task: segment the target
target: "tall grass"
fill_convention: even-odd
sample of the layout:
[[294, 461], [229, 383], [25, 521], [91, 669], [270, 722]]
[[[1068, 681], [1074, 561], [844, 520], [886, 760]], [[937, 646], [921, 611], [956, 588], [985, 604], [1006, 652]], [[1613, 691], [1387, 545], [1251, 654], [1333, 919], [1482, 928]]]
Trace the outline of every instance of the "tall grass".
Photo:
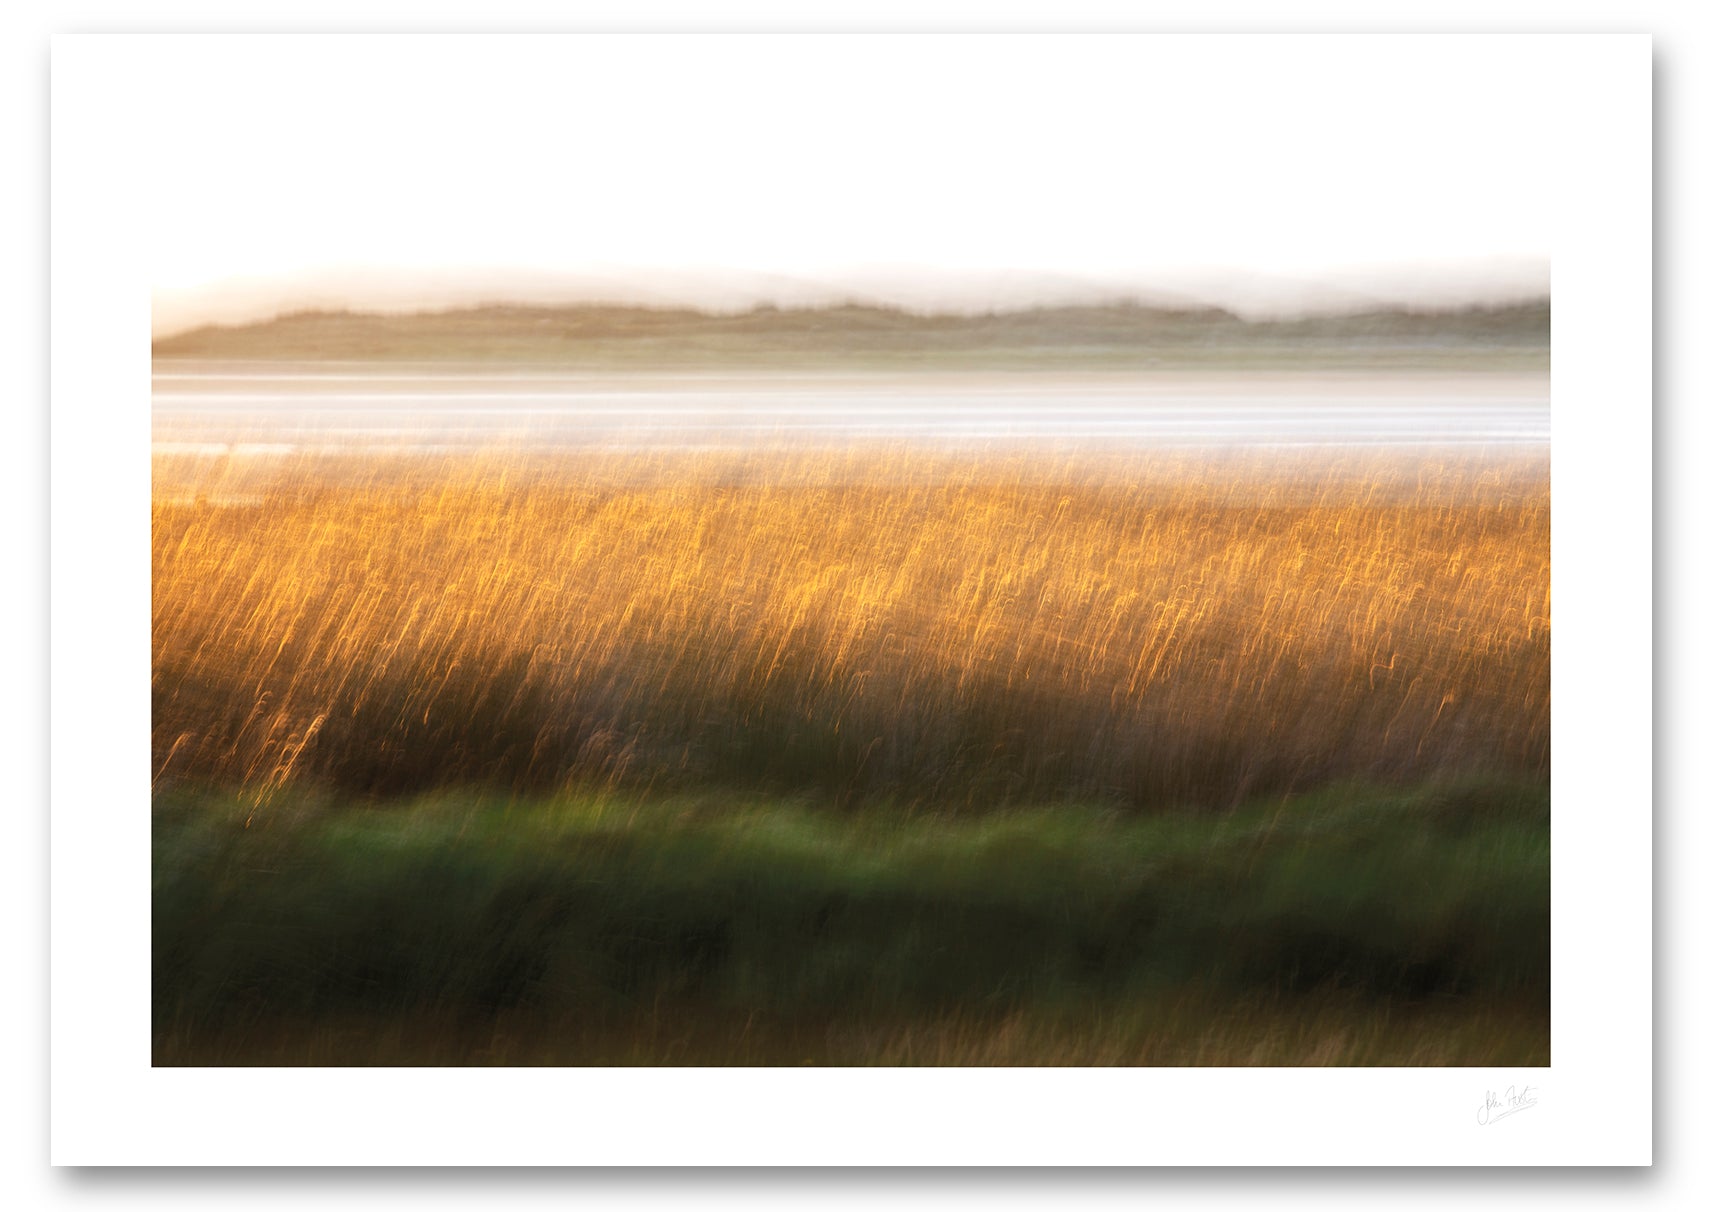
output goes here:
[[841, 815], [753, 795], [521, 797], [446, 791], [370, 809], [289, 792], [260, 820], [242, 795], [162, 792], [155, 805], [153, 992], [157, 1063], [794, 1063], [806, 1059], [837, 1063], [1548, 1063], [1548, 795], [1541, 786], [1484, 782], [1391, 793], [1354, 786], [1250, 805], [1220, 818], [1131, 814], [1066, 805], [961, 818], [869, 807]]
[[153, 526], [154, 773], [159, 786], [199, 780], [241, 786], [258, 802], [294, 784], [380, 797], [462, 782], [521, 790], [610, 783], [662, 789], [721, 784], [816, 792], [839, 800], [920, 799], [967, 806], [1072, 798], [1148, 808], [1217, 804], [1355, 777], [1391, 782], [1480, 771], [1547, 776], [1550, 702], [1549, 486], [1542, 460], [1233, 467], [1165, 457], [1134, 462], [957, 460], [880, 449], [836, 455], [511, 456], [209, 465], [158, 458]]

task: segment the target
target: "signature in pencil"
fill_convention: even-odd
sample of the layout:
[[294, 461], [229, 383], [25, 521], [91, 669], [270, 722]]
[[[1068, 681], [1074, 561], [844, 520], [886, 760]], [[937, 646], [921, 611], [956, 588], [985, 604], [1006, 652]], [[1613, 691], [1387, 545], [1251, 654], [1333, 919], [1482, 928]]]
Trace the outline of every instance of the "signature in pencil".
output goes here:
[[1537, 1105], [1537, 1090], [1529, 1085], [1521, 1087], [1510, 1086], [1501, 1096], [1494, 1091], [1486, 1091], [1485, 1098], [1477, 1113], [1478, 1125], [1487, 1125], [1501, 1120]]

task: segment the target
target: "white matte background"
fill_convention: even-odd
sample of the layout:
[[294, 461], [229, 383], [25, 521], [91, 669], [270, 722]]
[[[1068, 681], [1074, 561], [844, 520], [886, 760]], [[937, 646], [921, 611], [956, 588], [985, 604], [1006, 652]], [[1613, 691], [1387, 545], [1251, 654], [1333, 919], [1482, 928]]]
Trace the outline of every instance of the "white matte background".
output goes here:
[[[1605, 548], [1602, 552], [1588, 552], [1587, 572], [1595, 572], [1599, 567], [1617, 575], [1600, 578], [1609, 584], [1604, 602], [1614, 602], [1618, 608], [1641, 608], [1649, 587], [1645, 561], [1649, 557], [1641, 538], [1649, 514], [1640, 512], [1643, 501], [1648, 499], [1648, 471], [1634, 465], [1648, 440], [1643, 434], [1643, 422], [1635, 411], [1641, 406], [1637, 402], [1625, 406], [1634, 410], [1630, 424], [1638, 426], [1638, 442], [1615, 442], [1599, 437], [1584, 452], [1593, 464], [1611, 453], [1619, 462], [1620, 477], [1606, 473], [1591, 495], [1587, 520], [1595, 520], [1595, 543]], [[1556, 306], [1557, 306], [1557, 548], [1555, 553], [1558, 596], [1563, 609], [1562, 626], [1557, 637], [1557, 729], [1569, 714], [1568, 668], [1562, 663], [1575, 643], [1570, 632], [1577, 633], [1577, 610], [1568, 597], [1577, 591], [1580, 557], [1568, 549], [1567, 527], [1573, 519], [1568, 507], [1574, 503], [1578, 477], [1570, 467], [1564, 389], [1567, 375], [1579, 367], [1581, 352], [1595, 363], [1615, 356], [1614, 333], [1587, 329], [1583, 338], [1567, 326], [1576, 322], [1575, 289], [1566, 276], [1575, 268], [1568, 260], [1568, 251], [1559, 243], [1556, 246]], [[1572, 654], [1591, 658], [1588, 664], [1573, 666], [1582, 676], [1589, 676], [1598, 692], [1606, 695], [1610, 728], [1602, 734], [1602, 751], [1618, 755], [1630, 754], [1636, 764], [1629, 771], [1615, 771], [1613, 774], [1627, 774], [1622, 790], [1631, 796], [1631, 810], [1642, 816], [1646, 808], [1641, 796], [1644, 775], [1649, 768], [1649, 751], [1639, 752], [1637, 735], [1646, 725], [1644, 702], [1626, 697], [1641, 689], [1641, 680], [1648, 676], [1648, 654], [1641, 654], [1640, 647], [1592, 651]], [[1597, 926], [1604, 918], [1603, 901], [1594, 897], [1585, 921], [1572, 922], [1564, 915], [1564, 860], [1573, 853], [1562, 813], [1569, 796], [1577, 796], [1588, 787], [1592, 791], [1591, 802], [1604, 798], [1601, 782], [1564, 778], [1560, 768], [1557, 771], [1557, 906], [1558, 964], [1560, 960], [1566, 926], [1598, 927], [1594, 937], [1599, 945], [1611, 939], [1633, 950], [1635, 969], [1645, 959], [1642, 936], [1632, 932], [1624, 912], [1619, 919], [1608, 916], [1609, 927]], [[103, 833], [124, 833], [127, 821], [122, 811], [114, 808], [102, 809], [99, 802], [68, 798], [69, 787], [63, 777], [55, 784], [56, 811], [63, 813], [69, 803], [78, 808], [70, 829], [56, 833], [56, 842], [63, 849], [69, 845], [95, 862], [97, 854], [105, 849], [123, 850], [119, 844], [103, 846]], [[41, 540], [32, 520], [40, 524], [40, 468], [31, 471], [33, 463], [27, 452], [32, 449], [39, 452], [43, 428], [39, 413], [33, 422], [27, 412], [20, 424], [23, 440], [14, 450], [27, 453], [16, 461], [22, 474], [11, 481], [22, 486], [14, 516], [21, 517], [25, 523], [19, 527], [24, 539], [22, 556], [27, 567], [42, 567]], [[161, 1103], [152, 1103], [139, 1117], [124, 1121], [121, 1128], [134, 1142], [155, 1128], [171, 1132], [174, 1118], [189, 1114], [193, 1118], [220, 1116], [233, 1121], [234, 1135], [242, 1135], [249, 1108], [226, 1100], [211, 1088], [197, 1093], [188, 1108], [165, 1097]], [[1696, 444], [1691, 439], [1703, 423], [1689, 409], [1672, 412], [1670, 423], [1676, 441], [1663, 445], [1666, 462], [1675, 470], [1673, 504], [1680, 506], [1668, 516], [1673, 520], [1667, 528], [1677, 537], [1689, 532], [1684, 511], [1703, 490], [1701, 485], [1687, 481], [1690, 453]], [[1348, 1176], [1314, 1193], [1303, 1185], [1277, 1178], [1261, 1188], [1255, 1182], [1235, 1187], [1231, 1179], [1225, 1186], [1229, 1191], [1250, 1189], [1253, 1193], [1269, 1192], [1273, 1202], [1305, 1202], [1314, 1197], [1320, 1203], [1374, 1198], [1379, 1186], [1363, 1176]], [[1700, 849], [1690, 843], [1702, 827], [1688, 812], [1672, 813], [1670, 821], [1676, 845], [1664, 851], [1666, 866], [1680, 877], [1676, 879], [1676, 900], [1668, 908], [1687, 910], [1701, 898], [1707, 903], [1708, 897], [1702, 890], [1688, 883], [1684, 876], [1690, 871], [1690, 862]], [[1683, 102], [1675, 108], [1669, 146], [1691, 150], [1686, 100], [1697, 96], [1696, 69], [1687, 57], [1675, 55], [1672, 43], [1667, 60], [1674, 68], [1661, 83]], [[1191, 1108], [1155, 1087], [1146, 1097], [1129, 1096], [1119, 1105], [1123, 1118], [1137, 1109], [1130, 1141], [1148, 1140], [1147, 1121], [1160, 1115], [1180, 1120], [1182, 1123], [1196, 1118]], [[19, 47], [30, 52], [26, 55], [13, 55], [9, 46], [8, 56], [16, 61], [19, 69], [12, 77], [13, 95], [19, 98], [19, 112], [40, 113], [41, 93], [45, 85], [45, 66], [40, 45]], [[123, 273], [112, 272], [115, 266], [105, 275], [106, 285], [97, 294], [105, 292], [110, 296], [108, 303], [80, 308], [79, 323], [105, 320], [113, 325], [113, 332], [125, 332], [128, 325], [136, 322], [136, 311], [121, 302], [113, 305], [112, 294], [124, 294]], [[1593, 1196], [1599, 1199], [1606, 1193], [1635, 1195], [1666, 1190], [1662, 1185], [1582, 1180], [1561, 1190], [1557, 1197], [1557, 1205], [1587, 1203]], [[1331, 1135], [1330, 1120], [1319, 1115], [1329, 1108], [1299, 1100], [1270, 1114], [1271, 1128], [1288, 1138], [1301, 1131], [1299, 1125], [1319, 1121], [1325, 1143]], [[131, 233], [123, 232], [126, 189], [133, 188], [121, 175], [113, 178], [114, 191], [99, 205], [91, 207], [87, 216], [96, 232], [105, 225], [122, 241]], [[1524, 1121], [1550, 1110], [1551, 1100], [1562, 1097], [1578, 1104], [1578, 1094], [1563, 1096], [1565, 1073], [1562, 1062], [1567, 1054], [1563, 1051], [1563, 1031], [1565, 1029], [1563, 990], [1558, 982], [1555, 1086], [1546, 1085], [1545, 1104], [1517, 1120], [1522, 1127]], [[324, 1120], [331, 1113], [337, 1116], [348, 1108], [341, 1105], [359, 1101], [325, 1080], [310, 1083], [315, 1097], [309, 1103], [294, 1109], [299, 1114]], [[50, 1192], [58, 1202], [99, 1201], [117, 1195], [125, 1188], [88, 1179], [68, 1185], [63, 1181], [45, 1184], [40, 1189]], [[26, 221], [35, 215], [37, 235], [18, 244], [20, 255], [17, 262], [24, 272], [18, 276], [27, 285], [31, 267], [43, 270], [39, 235], [43, 225], [39, 218], [46, 213], [41, 199], [24, 196]], [[125, 386], [133, 372], [124, 368], [125, 356], [117, 343], [102, 356], [118, 365], [112, 382], [119, 387], [113, 414], [98, 414], [104, 422], [124, 407], [124, 392], [130, 391], [146, 418], [146, 379], [135, 380], [142, 388]], [[13, 330], [28, 334], [41, 332], [39, 296], [27, 289], [13, 289], [8, 301], [15, 300], [10, 317], [14, 320]], [[349, 1108], [361, 1122], [355, 1132], [362, 1140], [376, 1141], [389, 1133], [385, 1121], [398, 1108], [392, 1102]], [[41, 737], [39, 708], [33, 710], [25, 703], [13, 716], [17, 728], [7, 729], [9, 737], [20, 739], [20, 762], [39, 769], [30, 758], [30, 736]], [[1703, 187], [1703, 165], [1690, 159], [1662, 168], [1659, 179], [1670, 182], [1677, 195]], [[40, 1155], [27, 1144], [34, 1139], [33, 1149], [41, 1149], [41, 1125], [38, 1111], [31, 1115], [27, 1106], [11, 1139], [26, 1145], [22, 1158], [27, 1168], [40, 1165]], [[123, 586], [127, 559], [146, 576], [146, 567], [139, 544], [127, 549], [122, 539], [110, 550], [125, 554], [102, 574], [106, 579], [97, 588], [107, 595], [107, 586]], [[1564, 6], [1509, 5], [1513, 18], [1502, 23], [1512, 26], [1570, 19]], [[905, 1135], [917, 1131], [903, 1118], [921, 1111], [927, 1118], [933, 1111], [913, 1104], [922, 1100], [889, 1098], [881, 1120]], [[1206, 1137], [1214, 1131], [1233, 1135], [1235, 1114], [1242, 1120], [1256, 1101], [1232, 1096], [1224, 1104], [1220, 1116], [1202, 1126]], [[1678, 1019], [1682, 1031], [1676, 1033], [1675, 1065], [1683, 1074], [1686, 1066], [1694, 1066], [1707, 1053], [1685, 1028], [1690, 1025]], [[1595, 156], [1605, 130], [1612, 131], [1611, 114], [1592, 115], [1593, 121], [1579, 134], [1578, 147], [1587, 158]], [[1671, 1119], [1662, 1126], [1666, 1136], [1678, 1142], [1677, 1153], [1683, 1182], [1691, 1160], [1687, 1147], [1699, 1137], [1690, 1134], [1689, 1126]], [[1022, 17], [1008, 9], [1004, 12], [988, 5], [979, 19], [990, 28], [1011, 25], [1035, 28], [1043, 23], [1031, 13]], [[457, 1198], [460, 1190], [469, 1194], [471, 1187], [467, 1183], [447, 1183], [441, 1179], [425, 1184], [418, 1182], [414, 1202], [434, 1202], [439, 1196]], [[1669, 623], [1677, 621], [1679, 607], [1671, 604], [1682, 600], [1688, 588], [1688, 575], [1676, 568], [1664, 569], [1663, 581], [1679, 591], [1662, 607]], [[1696, 635], [1677, 628], [1677, 655], [1682, 661], [1699, 661], [1707, 653], [1707, 645]], [[1665, 273], [1676, 300], [1690, 300], [1699, 293], [1696, 274], [1676, 270]], [[1110, 10], [1105, 18], [1101, 9], [1066, 10], [1060, 21], [1076, 24], [1082, 19], [1085, 26], [1117, 25], [1117, 20]], [[1688, 993], [1689, 982], [1700, 979], [1696, 965], [1663, 973], [1663, 982], [1677, 993], [1676, 1004]], [[1633, 836], [1628, 830], [1611, 828], [1598, 857], [1614, 866], [1617, 842], [1623, 848], [1618, 852], [1624, 860], [1628, 852], [1625, 848]], [[1212, 21], [1216, 12], [1231, 12], [1251, 21], [1274, 22], [1272, 14], [1257, 6], [1212, 6], [1201, 11]], [[1445, 1194], [1462, 1188], [1420, 1181], [1404, 1200], [1399, 1193], [1390, 1193], [1390, 1202], [1420, 1203], [1439, 1189]], [[985, 1193], [985, 1202], [1004, 1200], [1006, 1191], [1018, 1196], [1034, 1189], [1041, 1196], [1045, 1189], [1041, 1184], [1006, 1179], [1002, 1187]], [[444, 1116], [469, 1109], [469, 1104], [448, 1096], [445, 1083], [432, 1082], [435, 1108]], [[1618, 1099], [1605, 1107], [1611, 1126], [1624, 1134], [1627, 1117], [1636, 1114], [1636, 1104]], [[208, 1184], [173, 1188], [170, 1197], [177, 1206], [200, 1195], [220, 1200], [216, 1188]], [[39, 164], [45, 159], [45, 141], [39, 134], [23, 139], [21, 159]], [[116, 678], [109, 674], [103, 696], [80, 700], [92, 711], [102, 708], [112, 712]], [[40, 900], [18, 894], [16, 919], [40, 922]], [[1672, 786], [1684, 790], [1685, 763], [1693, 756], [1684, 750], [1669, 749], [1675, 777]], [[552, 1137], [560, 1146], [576, 1134], [569, 1130], [571, 1120], [562, 1118], [541, 1130], [544, 1137]], [[30, 1040], [40, 1040], [40, 1029], [23, 1022], [14, 1034], [25, 1058], [31, 1054]], [[253, 1142], [267, 1137], [270, 1132], [280, 1132], [279, 1125], [268, 1120], [267, 1114], [248, 1121]], [[550, 1120], [566, 1105], [581, 1101], [584, 1092], [562, 1088], [551, 1103]], [[127, 1097], [122, 1073], [108, 1073], [103, 1093], [114, 1101]], [[1439, 20], [1479, 23], [1479, 10], [1439, 9]], [[1364, 1123], [1377, 1118], [1379, 1107], [1373, 1103], [1351, 1106], [1352, 1118], [1362, 1131]], [[1698, 250], [1697, 238], [1690, 230], [1680, 231], [1683, 238], [1675, 246], [1676, 259], [1692, 256]], [[1679, 1076], [1672, 1084], [1678, 1091], [1676, 1108], [1688, 1108], [1694, 1078]], [[1688, 674], [1683, 669], [1668, 679], [1678, 694], [1676, 702], [1691, 705], [1686, 693]], [[1690, 735], [1689, 716], [1676, 716], [1664, 721], [1675, 738]], [[1628, 889], [1610, 884], [1607, 888], [1610, 908], [1626, 905]], [[1349, 11], [1344, 17], [1335, 9], [1335, 16], [1321, 16], [1321, 26], [1339, 28], [1356, 20]], [[1481, 1189], [1487, 1194], [1506, 1197], [1505, 1191], [1491, 1190], [1494, 1180], [1483, 1180], [1480, 1185], [1465, 1184], [1466, 1197]], [[68, 679], [62, 683], [62, 667], [56, 663], [56, 700], [63, 704], [71, 684]], [[38, 36], [47, 29], [65, 25], [58, 15], [49, 20], [38, 20], [33, 31]], [[771, 27], [781, 20], [764, 12], [750, 20], [751, 26]], [[308, 1188], [295, 1184], [287, 1188], [275, 1188], [268, 1196], [290, 1198], [294, 1188], [301, 1196]], [[1599, 671], [1620, 666], [1626, 676], [1619, 682], [1608, 682]], [[1688, 926], [1684, 921], [1671, 927], [1670, 934], [1682, 942], [1687, 937]], [[1665, 19], [1672, 23], [1674, 8], [1669, 7], [1665, 17], [1662, 5], [1651, 11], [1659, 25]], [[1682, 365], [1674, 355], [1679, 352], [1671, 342], [1665, 351], [1670, 370]], [[1681, 389], [1690, 386], [1690, 368], [1685, 368], [1672, 381]], [[101, 436], [91, 432], [96, 427], [80, 425], [75, 436], [84, 441]], [[113, 1001], [106, 1003], [109, 1021], [118, 1021], [125, 1016]], [[61, 509], [55, 522], [79, 523], [76, 513]], [[705, 1177], [704, 1189], [731, 1192], [732, 1188]], [[61, 633], [69, 625], [79, 626], [77, 618], [62, 620], [57, 614], [54, 627]], [[129, 477], [147, 495], [146, 470]], [[146, 339], [139, 339], [136, 352], [146, 369]], [[1559, 731], [1557, 735], [1557, 762], [1568, 752]], [[1169, 1190], [1190, 1191], [1184, 1180], [1169, 1180]], [[137, 1044], [146, 1056], [146, 1028], [137, 1033]], [[114, 13], [95, 5], [90, 11], [98, 14], [107, 11], [106, 24], [116, 21]], [[1593, 365], [1590, 368], [1594, 383], [1602, 386], [1601, 367]], [[1402, 1104], [1392, 1097], [1383, 1104], [1392, 1115]], [[1412, 29], [1424, 27], [1423, 19], [1408, 19], [1401, 23]], [[1625, 981], [1610, 981], [1610, 992], [1625, 992]], [[124, 994], [123, 988], [109, 984], [107, 993], [116, 999]], [[114, 493], [126, 491], [127, 476], [113, 483]], [[1483, 7], [1483, 21], [1487, 23], [1497, 10], [1489, 6]], [[1604, 24], [1585, 15], [1579, 19], [1585, 27]], [[12, 887], [25, 891], [38, 885], [19, 880]], [[26, 626], [32, 616], [29, 601], [22, 602]], [[418, 8], [413, 13], [414, 20], [432, 19], [430, 15]], [[869, 21], [886, 23], [889, 15], [872, 13]], [[144, 656], [141, 659], [146, 668], [146, 629], [140, 628]], [[1676, 328], [1687, 333], [1692, 329], [1683, 316]], [[1516, 1197], [1523, 1189], [1518, 1182], [1506, 1184]], [[153, 1185], [154, 1198], [163, 1197], [168, 1189]], [[123, 429], [114, 432], [116, 444], [127, 440]], [[27, 658], [20, 662], [25, 669], [41, 667]], [[616, 22], [622, 26], [639, 24], [637, 17]], [[1149, 1187], [1135, 1187], [1129, 1203]], [[113, 635], [122, 648], [126, 635], [122, 631]], [[1643, 18], [1632, 16], [1622, 24], [1639, 24]], [[1463, 1091], [1449, 1096], [1462, 1106]], [[386, 14], [388, 6], [376, 6], [369, 11]], [[189, 1121], [178, 1118], [177, 1129], [182, 1132]], [[1205, 1087], [1213, 1085], [1208, 1073], [1201, 1075]], [[726, 1103], [729, 1118], [743, 1118], [732, 1114], [734, 1104]], [[19, 870], [27, 874], [31, 863], [19, 863]], [[1601, 296], [1592, 299], [1597, 311], [1602, 307]], [[1579, 199], [1569, 202], [1570, 209], [1577, 209], [1582, 203]], [[146, 442], [146, 420], [138, 431]], [[109, 927], [117, 916], [110, 911], [106, 916]], [[1320, 14], [1305, 14], [1316, 25]], [[130, 153], [142, 154], [147, 148], [133, 147]], [[1595, 194], [1605, 197], [1608, 191], [1598, 186]], [[69, 23], [86, 27], [92, 24], [87, 20]], [[21, 1089], [30, 1089], [27, 1071]], [[661, 1111], [660, 1105], [650, 1109], [651, 1118]], [[1607, 998], [1598, 1000], [1600, 1008], [1611, 1004]], [[110, 507], [105, 513], [111, 523], [115, 519]], [[29, 486], [35, 483], [38, 495], [30, 495]], [[65, 1046], [67, 1041], [56, 1038], [56, 1048]], [[1626, 748], [1627, 738], [1632, 737], [1633, 751]], [[247, 1198], [261, 1198], [262, 1192], [252, 1192]], [[320, 1183], [318, 1191], [336, 1190]], [[108, 607], [116, 607], [117, 602], [109, 596]], [[116, 1045], [121, 1050], [128, 1046], [123, 1039]], [[30, 629], [41, 635], [41, 623]], [[1403, 1114], [1410, 1119], [1414, 1114], [1409, 1107]], [[192, 18], [209, 21], [207, 13]], [[1568, 1101], [1562, 1101], [1563, 1114], [1567, 1114]], [[944, 1155], [935, 1160], [952, 1161], [954, 1158]], [[544, 1187], [533, 1188], [538, 1194], [546, 1194]], [[738, 24], [745, 24], [745, 15], [738, 15]], [[65, 891], [56, 886], [56, 900]], [[684, 1187], [687, 1192], [699, 1190], [698, 1186]], [[25, 384], [26, 396], [31, 395], [30, 383]], [[93, 517], [85, 518], [86, 523], [100, 520]], [[906, 19], [894, 14], [895, 23]], [[932, 24], [949, 24], [946, 18]], [[124, 881], [115, 887], [123, 893]], [[1373, 1093], [1372, 1091], [1350, 1091], [1349, 1093]], [[365, 1160], [383, 1160], [373, 1155]], [[1116, 1188], [1108, 1187], [1109, 1194], [1116, 1193]], [[39, 1062], [35, 1062], [35, 1071], [40, 1073]], [[56, 483], [57, 492], [66, 487]], [[1610, 821], [1618, 819], [1611, 810]], [[487, 19], [504, 19], [494, 14]], [[96, 448], [105, 444], [94, 440]], [[105, 1063], [99, 1055], [95, 1063]], [[1464, 1077], [1475, 1077], [1475, 1073], [1466, 1073]], [[428, 1075], [434, 1079], [446, 1074]], [[1375, 13], [1367, 6], [1364, 13]], [[1641, 9], [1628, 10], [1640, 15]], [[1608, 404], [1611, 409], [1624, 406]], [[111, 751], [97, 746], [99, 752]], [[1642, 322], [1642, 314], [1633, 318]], [[141, 1119], [155, 1120], [153, 1125]], [[1612, 17], [1608, 24], [1618, 24]], [[851, 25], [851, 20], [838, 24]], [[146, 894], [146, 882], [141, 885]]]
[[[1612, 1113], [1649, 1104], [1648, 830], [1648, 717], [1638, 708], [1648, 701], [1647, 552], [1649, 438], [1641, 421], [1649, 402], [1648, 45], [1644, 39], [1242, 41], [1231, 45], [1248, 91], [1263, 99], [1307, 75], [1405, 73], [1427, 80], [1485, 71], [1501, 52], [1538, 102], [1539, 219], [1555, 259], [1557, 360], [1554, 391], [1556, 637], [1553, 1071], [1078, 1070], [827, 1071], [677, 1070], [204, 1071], [148, 1069], [147, 310], [163, 208], [151, 205], [161, 142], [189, 139], [182, 109], [156, 110], [157, 80], [194, 92], [203, 78], [230, 118], [209, 154], [245, 133], [246, 79], [272, 115], [282, 82], [354, 70], [379, 83], [421, 70], [422, 42], [60, 40], [54, 48], [54, 434], [54, 918], [54, 1160], [65, 1163], [938, 1164], [1177, 1164], [1642, 1163], [1648, 1159], [1648, 1116]], [[490, 79], [553, 70], [553, 43], [484, 41], [470, 57], [434, 42], [432, 69], [460, 79], [480, 120], [525, 122], [549, 145], [562, 113], [480, 107]], [[1121, 71], [1125, 42], [1057, 43], [1036, 67], [1035, 85], [1052, 93], [1085, 71]], [[895, 71], [939, 73], [979, 47], [901, 39], [883, 61]], [[1485, 1092], [1529, 1083], [1541, 1089], [1541, 1106], [1498, 1126], [1476, 1123]], [[1195, 39], [1167, 47], [1199, 75], [1227, 69], [1229, 42]], [[871, 58], [874, 44], [833, 38], [800, 48], [840, 72], [847, 54]], [[727, 39], [673, 40], [667, 61], [734, 55]], [[882, 209], [868, 239], [886, 247], [890, 226], [913, 238], [915, 213]], [[778, 57], [745, 55], [753, 74], [784, 70]], [[1022, 75], [1034, 64], [1021, 42], [1007, 56]], [[642, 66], [636, 41], [606, 51]], [[1141, 71], [1163, 53], [1141, 45]], [[589, 46], [566, 47], [574, 71]]]

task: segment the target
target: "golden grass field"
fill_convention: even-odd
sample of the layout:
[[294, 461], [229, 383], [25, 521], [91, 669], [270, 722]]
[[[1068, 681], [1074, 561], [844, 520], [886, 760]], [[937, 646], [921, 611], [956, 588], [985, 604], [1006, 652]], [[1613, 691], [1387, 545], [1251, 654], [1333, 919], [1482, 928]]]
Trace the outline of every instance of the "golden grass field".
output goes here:
[[1546, 457], [1425, 463], [1356, 456], [1331, 464], [1281, 459], [1208, 463], [1178, 455], [969, 460], [880, 447], [834, 454], [549, 456], [496, 452], [439, 459], [156, 459], [153, 531], [154, 780], [243, 786], [260, 803], [293, 784], [375, 797], [467, 782], [530, 790], [592, 784], [656, 788], [758, 785], [849, 800], [881, 798], [962, 806], [1073, 799], [1146, 808], [1221, 805], [1346, 779], [1407, 780], [1461, 773], [1548, 775], [1550, 705], [1550, 501]]

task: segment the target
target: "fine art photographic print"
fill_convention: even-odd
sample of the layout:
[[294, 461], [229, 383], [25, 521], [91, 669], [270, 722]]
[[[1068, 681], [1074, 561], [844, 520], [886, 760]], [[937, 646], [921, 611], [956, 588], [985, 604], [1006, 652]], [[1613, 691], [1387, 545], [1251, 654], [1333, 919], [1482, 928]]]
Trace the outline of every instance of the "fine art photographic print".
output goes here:
[[[123, 1032], [154, 1081], [276, 1081], [298, 1068], [440, 1075], [530, 1071], [645, 1091], [652, 1071], [896, 1070], [1129, 1071], [1208, 1092], [1212, 1071], [1441, 1071], [1438, 1099], [1382, 1108], [1530, 1141], [1573, 1107], [1549, 1066], [1592, 1064], [1582, 970], [1559, 950], [1602, 857], [1586, 833], [1601, 732], [1575, 731], [1604, 683], [1563, 673], [1550, 590], [1585, 585], [1589, 484], [1569, 366], [1592, 356], [1589, 258], [1570, 231], [1568, 111], [1585, 51], [1526, 39], [636, 36], [165, 40], [142, 54], [142, 215], [123, 240], [149, 308], [124, 314], [147, 364], [148, 564], [147, 788], [141, 724], [125, 739], [126, 820], [148, 816], [147, 851], [130, 854], [137, 989]], [[1643, 398], [1612, 398], [1620, 488]], [[137, 647], [142, 597], [108, 614]]]
[[575, 45], [528, 79], [418, 94], [412, 75], [335, 120], [318, 100], [214, 128], [225, 155], [168, 157], [195, 231], [168, 233], [152, 329], [153, 1060], [160, 1065], [1546, 1065], [1550, 1061], [1550, 266], [1531, 226], [1530, 112], [1476, 92], [1429, 108], [1391, 103], [1353, 114], [1349, 89], [1290, 80], [1266, 110], [1225, 82], [1099, 53], [1087, 80], [1034, 88], [1027, 68], [1056, 51], [1011, 44], [929, 64], [917, 45], [842, 58], [746, 43], [748, 68], [628, 43], [622, 72]]

